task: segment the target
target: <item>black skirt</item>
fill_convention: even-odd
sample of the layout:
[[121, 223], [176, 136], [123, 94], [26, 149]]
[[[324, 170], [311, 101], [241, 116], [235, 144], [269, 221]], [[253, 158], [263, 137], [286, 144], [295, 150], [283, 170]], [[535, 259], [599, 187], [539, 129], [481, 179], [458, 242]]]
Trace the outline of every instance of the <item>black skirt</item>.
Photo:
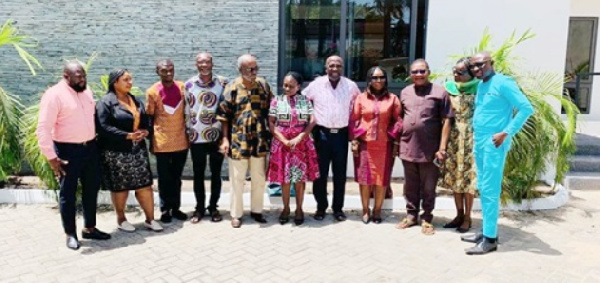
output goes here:
[[148, 152], [144, 144], [135, 144], [130, 152], [124, 152], [108, 150], [103, 150], [101, 153], [102, 168], [103, 172], [102, 179], [103, 188], [115, 192], [119, 191], [134, 190], [153, 185], [152, 173], [150, 166]]

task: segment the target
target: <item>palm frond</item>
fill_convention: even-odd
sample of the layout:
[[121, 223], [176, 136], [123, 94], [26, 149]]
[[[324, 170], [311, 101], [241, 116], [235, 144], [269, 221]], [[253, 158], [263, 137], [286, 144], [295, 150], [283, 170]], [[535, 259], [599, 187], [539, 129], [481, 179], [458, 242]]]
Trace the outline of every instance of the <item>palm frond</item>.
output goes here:
[[0, 181], [6, 180], [7, 176], [11, 174], [14, 174], [20, 170], [21, 164], [21, 154], [18, 137], [18, 128], [21, 115], [22, 105], [16, 96], [10, 94], [0, 87]]
[[10, 44], [17, 52], [20, 57], [25, 63], [28, 67], [32, 75], [36, 75], [36, 68], [43, 69], [41, 63], [24, 48], [35, 48], [38, 44], [37, 40], [29, 36], [19, 35], [19, 30], [13, 26], [13, 20], [9, 19], [0, 27], [0, 47]]

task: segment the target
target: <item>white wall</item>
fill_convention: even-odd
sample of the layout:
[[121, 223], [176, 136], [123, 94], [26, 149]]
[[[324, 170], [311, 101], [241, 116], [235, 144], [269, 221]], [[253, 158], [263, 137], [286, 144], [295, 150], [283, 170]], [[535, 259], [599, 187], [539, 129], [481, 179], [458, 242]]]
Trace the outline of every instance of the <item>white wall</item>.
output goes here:
[[[571, 0], [570, 9], [570, 17], [600, 17], [600, 1], [596, 0]], [[595, 77], [592, 89], [592, 93], [590, 105], [590, 114], [582, 115], [578, 118], [582, 121], [584, 126], [587, 121], [600, 121], [600, 77]], [[596, 47], [594, 67], [595, 71], [600, 71], [600, 46], [598, 43]], [[582, 130], [587, 133], [587, 130]], [[597, 43], [598, 41], [598, 35], [597, 37]], [[593, 131], [598, 131], [597, 129]]]
[[[564, 71], [571, 0], [430, 0], [427, 30], [426, 57], [433, 71], [449, 73], [452, 62], [447, 58], [451, 55], [461, 54], [478, 44], [485, 28], [488, 27], [492, 38], [492, 48], [497, 47], [516, 30], [518, 36], [528, 29], [535, 33], [535, 37], [519, 45], [512, 54], [520, 58], [519, 65], [522, 70], [551, 72], [562, 75]], [[542, 179], [549, 179], [553, 177], [555, 170], [550, 170]], [[600, 0], [587, 0], [586, 2], [594, 2], [596, 7], [600, 7]], [[558, 102], [551, 102], [559, 113], [560, 109]], [[575, 2], [585, 2], [580, 0], [572, 0]]]

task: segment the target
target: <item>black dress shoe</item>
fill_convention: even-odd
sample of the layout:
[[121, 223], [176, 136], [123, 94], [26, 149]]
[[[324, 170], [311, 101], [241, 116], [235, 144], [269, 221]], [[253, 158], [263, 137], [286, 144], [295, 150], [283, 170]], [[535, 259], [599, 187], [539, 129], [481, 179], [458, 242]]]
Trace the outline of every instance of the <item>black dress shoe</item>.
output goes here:
[[168, 224], [172, 223], [172, 214], [171, 216], [170, 211], [166, 210], [168, 211], [163, 211], [161, 216], [160, 221], [164, 224]]
[[179, 210], [173, 210], [172, 213], [172, 215], [175, 219], [183, 221], [186, 221], [188, 218], [187, 214], [186, 214]]
[[320, 221], [324, 219], [325, 215], [325, 211], [323, 211], [317, 210], [314, 215], [314, 219]]
[[490, 238], [484, 237], [482, 241], [477, 244], [476, 246], [466, 249], [465, 252], [468, 255], [482, 255], [487, 253], [492, 252], [497, 250], [497, 244], [496, 239], [492, 239]]
[[472, 234], [465, 235], [461, 236], [461, 240], [465, 242], [476, 243], [477, 243], [481, 242], [484, 236], [483, 237], [483, 232], [479, 231], [479, 232]]
[[334, 217], [336, 220], [342, 222], [340, 221], [345, 221], [347, 218], [345, 214], [341, 211], [337, 211], [339, 212], [334, 212]]
[[103, 232], [99, 230], [96, 228], [94, 228], [93, 231], [90, 232], [82, 231], [82, 238], [87, 239], [103, 240], [107, 240], [111, 238], [111, 235]]
[[66, 246], [70, 249], [74, 250], [78, 250], [80, 247], [80, 245], [76, 236], [74, 235], [68, 235], [66, 239]]
[[251, 216], [256, 222], [261, 223], [267, 223], [267, 221], [263, 216], [261, 213], [251, 213]]

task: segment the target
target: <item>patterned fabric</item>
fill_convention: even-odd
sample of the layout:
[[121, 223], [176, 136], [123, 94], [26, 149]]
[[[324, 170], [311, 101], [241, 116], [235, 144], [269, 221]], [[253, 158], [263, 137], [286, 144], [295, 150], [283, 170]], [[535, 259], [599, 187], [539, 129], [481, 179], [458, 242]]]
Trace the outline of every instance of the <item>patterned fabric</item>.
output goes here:
[[191, 77], [185, 84], [185, 97], [187, 102], [186, 107], [186, 125], [191, 143], [200, 143], [215, 142], [221, 139], [221, 123], [217, 120], [216, 115], [219, 100], [222, 95], [225, 88], [229, 81], [225, 77], [214, 75], [212, 81], [204, 83], [198, 76]]
[[364, 92], [358, 96], [354, 103], [350, 119], [350, 136], [360, 142], [358, 155], [354, 157], [355, 181], [362, 185], [366, 185], [389, 186], [394, 158], [392, 152], [393, 142], [398, 139], [401, 123], [400, 116], [401, 108], [399, 99], [395, 94], [389, 93], [378, 98], [368, 92]]
[[314, 110], [314, 115], [318, 125], [328, 128], [340, 128], [347, 127], [353, 100], [360, 94], [360, 91], [355, 83], [351, 80], [342, 76], [339, 83], [334, 90], [327, 76], [321, 76], [310, 83], [302, 92], [313, 102]]
[[439, 186], [449, 189], [456, 193], [464, 193], [475, 194], [477, 188], [476, 179], [476, 167], [473, 152], [473, 130], [472, 121], [474, 108], [475, 95], [471, 94], [463, 94], [465, 95], [450, 96], [450, 100], [455, 114], [455, 121], [452, 127], [446, 151], [447, 155], [446, 159], [440, 170]]
[[[157, 153], [164, 152], [175, 152], [187, 149], [189, 145], [185, 127], [184, 108], [185, 103], [182, 99], [175, 108], [165, 105], [162, 98], [166, 96], [164, 87], [161, 82], [157, 82], [148, 89], [146, 93], [147, 97], [146, 102], [146, 113], [154, 117], [154, 125], [151, 148], [153, 152]], [[175, 80], [175, 84], [179, 90], [180, 97], [183, 98], [184, 94], [183, 82]]]
[[151, 168], [150, 167], [148, 152], [144, 146], [140, 144], [135, 144], [131, 152], [124, 152], [105, 150], [101, 152], [101, 159], [103, 175], [102, 180], [103, 188], [112, 191], [122, 191], [140, 189], [149, 186], [153, 184]]
[[[319, 177], [319, 171], [316, 151], [312, 137], [308, 135], [301, 142], [291, 149], [275, 138], [272, 142], [271, 147], [271, 155], [269, 161], [268, 179], [270, 182], [289, 183], [304, 182], [308, 180], [313, 181]], [[302, 133], [309, 124], [311, 115], [313, 111], [311, 103], [306, 96], [299, 94], [290, 98], [284, 95], [280, 95], [273, 99], [270, 106], [269, 116], [276, 118], [275, 128], [284, 135], [286, 139], [290, 140]]]
[[250, 88], [244, 87], [242, 77], [238, 77], [232, 82], [227, 85], [218, 107], [217, 112], [217, 119], [223, 122], [229, 124], [230, 148], [229, 154], [232, 159], [246, 159], [250, 157], [263, 157], [268, 154], [271, 135], [268, 126], [268, 116], [270, 103], [273, 97], [270, 87], [266, 81], [262, 78], [257, 78]]

